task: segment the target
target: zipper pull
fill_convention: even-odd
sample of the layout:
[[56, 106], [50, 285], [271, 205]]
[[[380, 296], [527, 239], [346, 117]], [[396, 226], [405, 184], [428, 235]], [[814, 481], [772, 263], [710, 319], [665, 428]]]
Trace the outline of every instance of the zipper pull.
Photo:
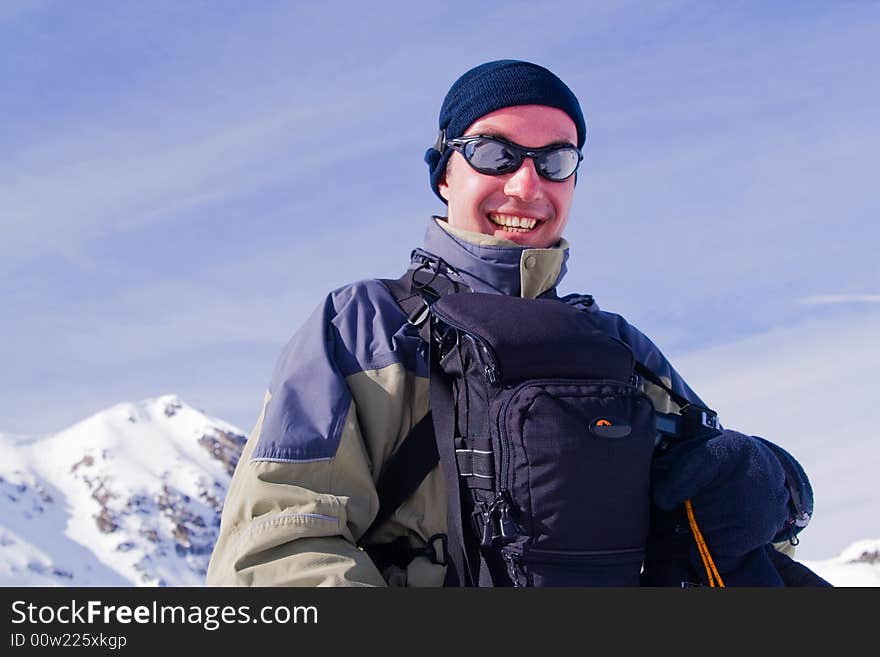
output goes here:
[[507, 573], [514, 587], [520, 588], [527, 586], [527, 579], [519, 563], [519, 555], [512, 552], [503, 552], [502, 555], [507, 564]]
[[491, 504], [485, 505], [482, 515], [483, 517], [483, 528], [480, 546], [484, 547], [491, 547], [495, 538], [499, 535], [495, 526], [495, 517], [497, 510], [498, 500], [496, 499]]
[[468, 336], [475, 350], [478, 360], [483, 366], [483, 371], [484, 375], [491, 384], [497, 385], [501, 378], [499, 369], [486, 345], [476, 338], [468, 334]]
[[502, 537], [508, 540], [512, 540], [525, 534], [525, 532], [521, 525], [514, 519], [511, 513], [511, 504], [506, 496], [501, 499], [500, 506], [500, 528]]

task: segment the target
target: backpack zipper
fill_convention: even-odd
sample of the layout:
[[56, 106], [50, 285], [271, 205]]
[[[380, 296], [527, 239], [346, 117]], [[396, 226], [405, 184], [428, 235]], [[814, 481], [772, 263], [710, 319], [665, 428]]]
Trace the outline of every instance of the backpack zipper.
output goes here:
[[489, 342], [479, 334], [473, 332], [459, 323], [446, 317], [443, 313], [432, 309], [432, 312], [445, 323], [469, 339], [473, 343], [477, 357], [482, 367], [484, 375], [491, 384], [498, 385], [501, 380], [502, 375], [499, 360], [493, 348]]
[[[502, 488], [493, 501], [482, 505], [483, 529], [481, 539], [481, 547], [491, 547], [496, 539], [502, 538], [505, 542], [509, 542], [524, 534], [524, 529], [513, 519], [511, 511], [513, 504], [508, 491]], [[441, 312], [433, 311], [435, 316], [452, 328], [471, 342], [473, 349], [488, 383], [497, 387], [502, 379], [502, 373], [498, 357], [491, 344], [482, 336], [468, 329], [458, 322], [451, 320]], [[502, 460], [506, 455], [508, 450], [502, 450]], [[508, 466], [502, 462], [502, 471]]]
[[530, 379], [517, 386], [504, 403], [497, 420], [499, 437], [504, 444], [501, 456], [501, 471], [499, 475], [499, 486], [500, 494], [505, 494], [509, 496], [509, 483], [511, 476], [510, 470], [512, 443], [506, 430], [507, 418], [509, 408], [513, 400], [526, 388], [534, 386], [540, 387], [549, 384], [569, 384], [583, 380], [575, 379]]
[[[518, 548], [502, 548], [502, 557], [506, 563], [508, 575], [514, 587], [523, 587], [530, 586], [531, 578], [529, 567], [531, 566], [533, 574], [539, 565], [555, 565], [577, 567], [596, 567], [631, 564], [633, 566], [643, 561], [645, 553], [644, 548], [633, 548], [602, 550], [573, 551], [538, 548], [522, 546]], [[609, 565], [609, 556], [612, 561]]]

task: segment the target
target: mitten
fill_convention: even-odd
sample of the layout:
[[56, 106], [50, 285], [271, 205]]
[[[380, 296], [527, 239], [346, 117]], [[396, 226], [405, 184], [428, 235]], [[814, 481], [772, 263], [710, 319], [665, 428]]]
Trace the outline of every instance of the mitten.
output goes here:
[[755, 557], [753, 553], [770, 543], [786, 524], [790, 515], [789, 505], [790, 495], [785, 483], [785, 471], [772, 451], [757, 438], [725, 429], [718, 435], [707, 440], [686, 441], [672, 446], [655, 458], [652, 474], [652, 491], [654, 503], [662, 510], [672, 511], [690, 499], [697, 524], [705, 539], [711, 556], [720, 572], [735, 572]]

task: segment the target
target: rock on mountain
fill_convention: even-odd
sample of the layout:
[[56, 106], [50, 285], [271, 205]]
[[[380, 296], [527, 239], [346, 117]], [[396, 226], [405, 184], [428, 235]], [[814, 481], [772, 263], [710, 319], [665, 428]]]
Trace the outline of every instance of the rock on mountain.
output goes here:
[[196, 410], [172, 394], [139, 402], [118, 404], [56, 434], [35, 437], [0, 435], [0, 586], [202, 586], [208, 562], [218, 532], [220, 513], [231, 476], [246, 438], [239, 428]]

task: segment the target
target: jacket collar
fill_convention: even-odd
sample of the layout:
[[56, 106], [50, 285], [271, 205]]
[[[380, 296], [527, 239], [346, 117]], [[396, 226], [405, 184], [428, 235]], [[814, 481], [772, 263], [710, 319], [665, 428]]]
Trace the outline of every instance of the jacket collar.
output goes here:
[[428, 224], [422, 251], [440, 258], [459, 271], [467, 284], [476, 292], [492, 292], [515, 296], [536, 297], [556, 287], [566, 272], [566, 262], [568, 258], [568, 243], [562, 238], [557, 246], [548, 248], [531, 248], [518, 245], [513, 242], [448, 226], [443, 217], [432, 217]]

